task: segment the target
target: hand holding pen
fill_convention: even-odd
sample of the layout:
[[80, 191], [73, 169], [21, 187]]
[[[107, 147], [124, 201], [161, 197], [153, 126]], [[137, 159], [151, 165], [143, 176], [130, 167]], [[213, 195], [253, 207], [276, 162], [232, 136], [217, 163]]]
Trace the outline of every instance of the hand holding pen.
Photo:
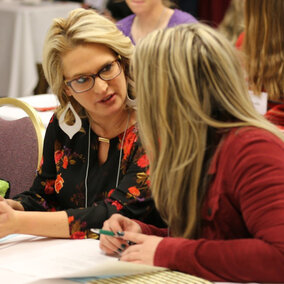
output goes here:
[[[118, 232], [114, 233], [114, 232], [108, 230], [98, 229], [91, 228], [91, 232], [92, 232], [98, 235], [104, 235], [114, 237], [123, 238], [124, 234], [124, 232]], [[136, 244], [134, 242], [128, 241], [126, 242], [130, 245]]]
[[[154, 265], [154, 257], [156, 249], [163, 238], [155, 236], [143, 235], [140, 226], [134, 221], [130, 219], [119, 214], [115, 214], [105, 222], [102, 229], [96, 232], [100, 232], [100, 247], [106, 254], [113, 255], [119, 255], [121, 261], [125, 261], [146, 264], [150, 265]], [[136, 244], [132, 245], [129, 245], [129, 241]]]
[[124, 231], [139, 233], [142, 233], [140, 226], [134, 221], [130, 219], [119, 214], [113, 214], [108, 220], [104, 222], [103, 229], [94, 232], [100, 234], [100, 247], [106, 254], [110, 255], [114, 255], [121, 254], [131, 243], [124, 239]]

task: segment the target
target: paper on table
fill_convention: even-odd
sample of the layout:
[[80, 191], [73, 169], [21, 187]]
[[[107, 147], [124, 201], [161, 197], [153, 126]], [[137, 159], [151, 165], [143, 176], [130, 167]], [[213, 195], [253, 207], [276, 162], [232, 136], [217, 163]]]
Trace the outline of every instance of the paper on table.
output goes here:
[[21, 243], [22, 242], [33, 241], [31, 240], [40, 239], [44, 237], [33, 236], [33, 235], [16, 234], [12, 234], [7, 236], [6, 237], [0, 238], [0, 251], [7, 248], [7, 247], [14, 246]]
[[11, 246], [1, 249], [6, 242], [0, 243], [1, 256], [0, 259], [0, 269], [8, 269], [17, 273], [21, 273], [27, 275], [34, 276], [34, 279], [51, 278], [61, 278], [88, 277], [97, 276], [135, 274], [153, 271], [163, 270], [164, 268], [121, 262], [116, 258], [103, 254], [99, 247], [99, 241], [91, 239], [77, 240], [49, 239], [47, 238], [37, 238], [32, 241], [27, 240], [17, 241], [17, 245]]

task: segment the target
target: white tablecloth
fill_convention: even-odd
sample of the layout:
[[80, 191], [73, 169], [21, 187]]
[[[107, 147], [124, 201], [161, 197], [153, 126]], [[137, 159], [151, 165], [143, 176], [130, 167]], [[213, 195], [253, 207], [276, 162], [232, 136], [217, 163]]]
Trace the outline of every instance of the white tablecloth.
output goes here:
[[[20, 98], [19, 99], [25, 102], [26, 102], [32, 106], [37, 110], [40, 117], [45, 127], [46, 128], [55, 109], [59, 104], [57, 97], [53, 94], [43, 94], [41, 95], [37, 95]], [[21, 118], [27, 116], [27, 114], [22, 110], [18, 108], [11, 106], [1, 106], [0, 109], [0, 117], [9, 120], [13, 120]]]
[[71, 10], [80, 7], [80, 4], [75, 2], [42, 2], [37, 5], [25, 5], [15, 1], [11, 2], [0, 2], [0, 37], [1, 41], [0, 48], [0, 97], [22, 97], [32, 95], [34, 89], [38, 81], [38, 76], [36, 67], [36, 63], [42, 62], [42, 49], [46, 33], [52, 22], [53, 18], [62, 17], [66, 17]]

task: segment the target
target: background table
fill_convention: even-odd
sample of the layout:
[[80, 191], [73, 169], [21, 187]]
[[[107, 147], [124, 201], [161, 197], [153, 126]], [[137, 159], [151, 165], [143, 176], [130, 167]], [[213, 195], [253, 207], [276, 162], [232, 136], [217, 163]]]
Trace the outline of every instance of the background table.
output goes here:
[[52, 22], [53, 18], [62, 17], [66, 17], [71, 10], [80, 7], [80, 3], [70, 2], [42, 2], [36, 5], [25, 5], [14, 0], [13, 2], [0, 2], [0, 36], [1, 40], [0, 49], [0, 97], [22, 97], [32, 95], [35, 87], [38, 81], [38, 74], [36, 64], [42, 62], [42, 50], [45, 37], [48, 29]]
[[[59, 104], [57, 97], [53, 94], [42, 94], [40, 95], [36, 95], [19, 98], [21, 100], [29, 104], [37, 110], [40, 117], [44, 126], [46, 128], [56, 108]], [[13, 120], [21, 118], [27, 116], [27, 114], [22, 110], [18, 108], [11, 106], [1, 106], [0, 109], [0, 117], [9, 120]]]

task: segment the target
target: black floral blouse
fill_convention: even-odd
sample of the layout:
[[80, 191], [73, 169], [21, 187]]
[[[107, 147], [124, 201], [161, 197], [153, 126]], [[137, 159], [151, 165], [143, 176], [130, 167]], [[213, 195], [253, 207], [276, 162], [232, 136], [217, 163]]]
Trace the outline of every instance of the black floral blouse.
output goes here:
[[[150, 193], [148, 176], [149, 172], [149, 163], [138, 137], [138, 133], [136, 125], [131, 126], [126, 132], [123, 146], [118, 187], [116, 182], [122, 138], [124, 133], [110, 140], [110, 146], [107, 161], [99, 166], [98, 157], [98, 144], [97, 135], [91, 130], [90, 135], [90, 145], [89, 166], [87, 171], [89, 126], [88, 119], [82, 121], [85, 132], [79, 132], [70, 140], [66, 134], [60, 129], [56, 116], [54, 114], [46, 131], [42, 161], [31, 189], [18, 195], [14, 199], [19, 200], [27, 211], [53, 211], [66, 210], [68, 217], [71, 238], [86, 238], [90, 233], [89, 228], [101, 228], [104, 221], [114, 213], [118, 213], [161, 227], [163, 224], [156, 210]], [[85, 193], [85, 182], [87, 182], [87, 197]], [[88, 206], [85, 208], [86, 197]]]

